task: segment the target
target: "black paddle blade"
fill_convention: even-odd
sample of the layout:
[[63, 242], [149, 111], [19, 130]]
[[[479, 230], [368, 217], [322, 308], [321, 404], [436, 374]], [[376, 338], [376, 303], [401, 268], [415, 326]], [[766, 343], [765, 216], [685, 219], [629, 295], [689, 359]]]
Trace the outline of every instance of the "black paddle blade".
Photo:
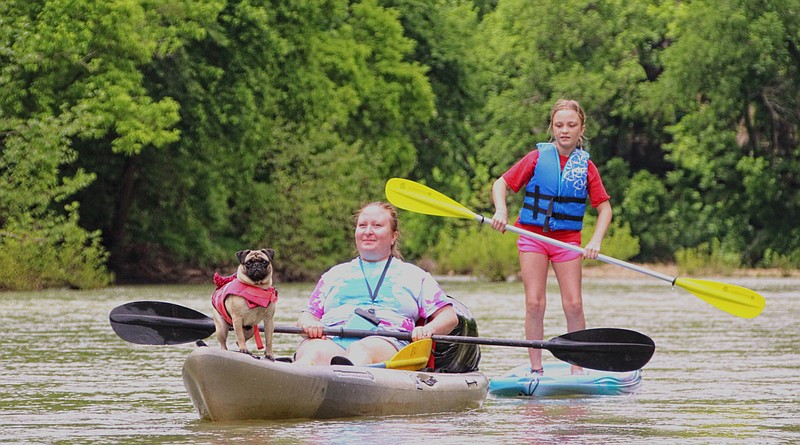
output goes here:
[[572, 332], [552, 339], [547, 349], [557, 358], [563, 361], [583, 367], [614, 372], [626, 372], [640, 369], [648, 363], [655, 351], [655, 344], [652, 339], [643, 334], [631, 330], [612, 328], [598, 328]]
[[206, 338], [215, 332], [215, 327], [212, 319], [201, 313], [189, 308], [169, 303], [156, 301], [139, 301], [124, 304], [113, 309], [109, 316], [112, 328], [119, 337], [127, 341], [138, 344], [157, 345], [169, 345], [187, 343]]

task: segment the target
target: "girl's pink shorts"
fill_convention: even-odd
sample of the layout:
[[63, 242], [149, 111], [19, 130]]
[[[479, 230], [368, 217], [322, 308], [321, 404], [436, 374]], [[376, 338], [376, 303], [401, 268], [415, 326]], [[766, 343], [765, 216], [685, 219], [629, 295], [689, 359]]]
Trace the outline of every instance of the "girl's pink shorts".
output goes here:
[[[549, 260], [555, 263], [569, 261], [582, 257], [581, 253], [558, 246], [540, 241], [536, 239], [525, 236], [519, 236], [517, 244], [520, 252], [526, 252], [539, 253], [547, 256]], [[579, 246], [579, 243], [571, 242], [570, 244]]]

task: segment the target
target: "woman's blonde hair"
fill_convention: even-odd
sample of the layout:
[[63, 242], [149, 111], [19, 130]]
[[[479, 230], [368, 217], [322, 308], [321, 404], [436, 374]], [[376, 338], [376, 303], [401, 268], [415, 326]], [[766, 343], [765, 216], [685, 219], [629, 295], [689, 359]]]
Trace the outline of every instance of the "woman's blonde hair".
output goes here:
[[369, 207], [377, 207], [389, 213], [390, 217], [390, 222], [392, 231], [397, 233], [398, 237], [391, 247], [391, 255], [394, 257], [402, 260], [403, 258], [402, 254], [400, 253], [398, 245], [400, 237], [399, 228], [399, 222], [396, 209], [391, 204], [384, 202], [371, 202], [361, 206], [359, 210], [354, 215], [354, 224], [357, 224], [358, 219], [364, 210]]
[[[550, 112], [550, 123], [548, 128], [548, 132], [551, 137], [551, 142], [555, 141], [555, 135], [553, 129], [553, 120], [556, 113], [561, 110], [570, 110], [575, 112], [578, 114], [582, 128], [585, 127], [586, 117], [584, 110], [578, 102], [574, 100], [566, 99], [557, 99]], [[578, 147], [583, 148], [588, 144], [588, 140], [582, 132]]]

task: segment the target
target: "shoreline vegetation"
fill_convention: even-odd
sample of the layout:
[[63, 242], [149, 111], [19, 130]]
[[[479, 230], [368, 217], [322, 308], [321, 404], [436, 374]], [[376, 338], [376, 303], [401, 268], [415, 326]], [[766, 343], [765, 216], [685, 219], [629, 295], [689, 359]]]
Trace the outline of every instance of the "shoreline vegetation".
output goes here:
[[[585, 111], [589, 142], [584, 147], [602, 176], [614, 215], [603, 242], [603, 254], [638, 264], [675, 263], [681, 276], [790, 276], [800, 269], [800, 37], [799, 0], [717, 2], [637, 0], [618, 2], [565, 2], [563, 7], [523, 0], [266, 2], [189, 0], [61, 1], [3, 0], [0, 12], [0, 290], [94, 289], [123, 284], [210, 283], [214, 271], [231, 273], [238, 250], [269, 247], [276, 251], [275, 274], [283, 282], [310, 282], [352, 254], [352, 212], [367, 202], [384, 200], [387, 179], [413, 179], [477, 211], [489, 213], [493, 181], [540, 142], [550, 140], [550, 110], [557, 99], [578, 99]], [[515, 239], [474, 221], [404, 212], [401, 216], [403, 256], [435, 274], [474, 275], [501, 283], [520, 270]], [[588, 241], [597, 213], [589, 208], [583, 222]], [[524, 202], [520, 194], [508, 199], [509, 216]], [[587, 263], [586, 277], [606, 272]], [[625, 277], [628, 272], [617, 267], [608, 276]]]

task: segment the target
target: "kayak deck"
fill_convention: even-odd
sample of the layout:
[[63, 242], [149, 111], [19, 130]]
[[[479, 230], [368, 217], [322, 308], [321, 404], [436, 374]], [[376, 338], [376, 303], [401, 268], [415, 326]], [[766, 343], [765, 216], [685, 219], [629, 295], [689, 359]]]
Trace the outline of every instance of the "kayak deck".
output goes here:
[[640, 386], [642, 378], [641, 369], [629, 372], [609, 372], [585, 369], [586, 375], [571, 375], [571, 365], [564, 363], [544, 363], [544, 376], [531, 375], [529, 364], [520, 365], [500, 377], [491, 379], [489, 387], [489, 393], [496, 396], [511, 397], [525, 396], [542, 397], [577, 395], [619, 395], [633, 392]]
[[193, 403], [201, 418], [214, 421], [291, 419], [300, 418], [316, 419], [367, 416], [402, 415], [441, 412], [449, 412], [480, 408], [486, 396], [489, 382], [484, 374], [477, 372], [458, 374], [435, 373], [352, 366], [307, 366], [259, 359], [234, 351], [225, 351], [211, 347], [199, 347], [186, 358], [183, 369], [183, 381]]

